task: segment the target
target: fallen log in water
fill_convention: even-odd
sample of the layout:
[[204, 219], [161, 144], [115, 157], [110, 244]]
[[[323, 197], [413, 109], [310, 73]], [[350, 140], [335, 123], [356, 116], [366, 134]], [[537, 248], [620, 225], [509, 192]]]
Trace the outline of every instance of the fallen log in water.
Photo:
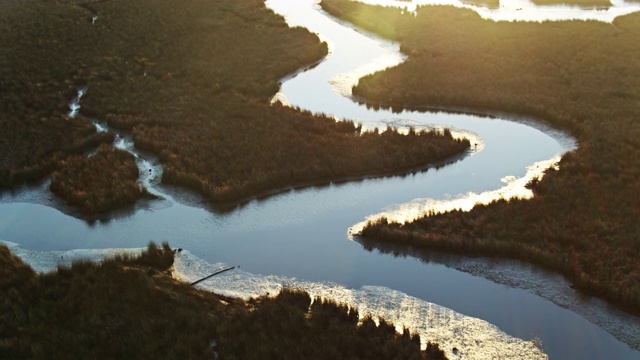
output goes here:
[[203, 278], [200, 279], [190, 284], [192, 286], [197, 284], [214, 276], [225, 272], [231, 270], [235, 268], [237, 266], [235, 266], [220, 270]]

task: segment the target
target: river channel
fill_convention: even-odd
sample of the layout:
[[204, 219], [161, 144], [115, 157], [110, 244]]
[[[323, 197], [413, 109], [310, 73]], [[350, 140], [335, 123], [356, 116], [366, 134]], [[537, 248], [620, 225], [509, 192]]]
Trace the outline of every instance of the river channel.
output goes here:
[[[268, 0], [267, 5], [294, 26], [305, 26], [329, 44], [330, 54], [323, 62], [285, 78], [274, 101], [359, 122], [367, 129], [387, 127], [451, 128], [455, 135], [472, 138], [472, 148], [464, 158], [440, 168], [405, 175], [376, 178], [290, 190], [262, 199], [256, 199], [223, 212], [207, 207], [200, 197], [183, 190], [158, 185], [162, 167], [150, 154], [137, 154], [144, 184], [160, 199], [144, 202], [123, 213], [110, 214], [108, 219], [89, 222], [78, 218], [47, 190], [48, 182], [0, 194], [0, 239], [11, 242], [15, 252], [46, 270], [78, 254], [102, 253], [97, 250], [68, 252], [74, 249], [138, 248], [152, 241], [168, 241], [172, 246], [186, 249], [177, 256], [176, 271], [186, 279], [193, 279], [225, 264], [240, 265], [242, 270], [232, 271], [203, 287], [239, 297], [275, 292], [283, 285], [296, 285], [322, 296], [332, 297], [416, 330], [442, 344], [450, 359], [485, 358], [545, 358], [546, 353], [551, 359], [640, 359], [640, 320], [597, 299], [576, 293], [562, 277], [516, 261], [489, 260], [436, 254], [400, 256], [364, 249], [353, 235], [365, 219], [385, 214], [399, 221], [407, 220], [426, 210], [465, 207], [497, 197], [531, 196], [521, 185], [557, 160], [564, 153], [578, 146], [571, 137], [536, 120], [497, 114], [491, 117], [440, 112], [405, 111], [398, 113], [371, 109], [352, 101], [349, 88], [365, 73], [404, 61], [398, 45], [358, 30], [325, 14], [313, 0]], [[116, 141], [119, 146], [133, 151], [132, 140], [122, 133]], [[107, 126], [96, 121], [97, 130]]]

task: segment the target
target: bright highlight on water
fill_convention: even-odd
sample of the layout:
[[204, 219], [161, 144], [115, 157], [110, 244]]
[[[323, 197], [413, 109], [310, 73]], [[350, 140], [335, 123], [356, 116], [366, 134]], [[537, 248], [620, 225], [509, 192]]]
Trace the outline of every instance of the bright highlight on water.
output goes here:
[[499, 7], [493, 8], [468, 4], [458, 0], [414, 0], [408, 1], [386, 0], [360, 0], [361, 2], [374, 5], [393, 6], [407, 9], [409, 11], [414, 11], [418, 6], [427, 5], [449, 5], [474, 10], [484, 19], [499, 21], [533, 21], [537, 22], [546, 21], [577, 20], [594, 20], [606, 22], [612, 22], [616, 17], [640, 11], [640, 4], [621, 0], [611, 0], [612, 6], [602, 8], [598, 7], [585, 8], [577, 6], [565, 5], [555, 5], [543, 6], [534, 4], [528, 0], [502, 0]]
[[[10, 210], [4, 221], [0, 220], [0, 231], [11, 234], [12, 219], [19, 224], [23, 213], [42, 215], [43, 224], [65, 222], [54, 231], [42, 230], [51, 240], [49, 246], [67, 249], [84, 246], [125, 246], [131, 237], [157, 240], [182, 241], [186, 250], [176, 255], [175, 276], [186, 281], [194, 280], [221, 268], [223, 264], [207, 262], [204, 258], [224, 261], [251, 248], [267, 254], [279, 253], [268, 262], [294, 261], [306, 253], [294, 249], [296, 242], [310, 241], [302, 246], [326, 263], [324, 267], [309, 263], [299, 270], [333, 279], [330, 266], [349, 266], [348, 275], [335, 281], [344, 284], [352, 280], [355, 289], [329, 282], [296, 280], [293, 276], [264, 276], [236, 270], [201, 285], [206, 289], [233, 296], [245, 297], [277, 293], [284, 285], [301, 287], [316, 295], [331, 298], [358, 307], [361, 314], [370, 313], [421, 332], [423, 340], [438, 341], [450, 358], [466, 358], [545, 358], [532, 339], [522, 340], [508, 335], [485, 321], [470, 317], [392, 289], [397, 285], [369, 286], [379, 280], [361, 274], [369, 270], [367, 260], [374, 257], [343, 255], [358, 245], [341, 238], [336, 241], [347, 243], [337, 246], [327, 237], [322, 244], [316, 244], [324, 235], [304, 237], [298, 228], [320, 231], [330, 225], [340, 224], [339, 234], [368, 215], [381, 213], [402, 223], [430, 211], [444, 211], [455, 208], [468, 209], [477, 202], [487, 202], [493, 199], [532, 196], [523, 185], [556, 162], [561, 154], [574, 148], [576, 143], [564, 134], [540, 127], [538, 131], [522, 124], [503, 120], [448, 114], [426, 114], [410, 111], [395, 113], [371, 110], [355, 104], [351, 98], [351, 88], [360, 76], [372, 71], [399, 63], [404, 59], [396, 44], [365, 36], [351, 28], [334, 26], [322, 37], [330, 43], [331, 57], [310, 71], [300, 73], [284, 82], [278, 97], [281, 101], [306, 109], [329, 112], [339, 118], [349, 118], [362, 122], [365, 129], [382, 128], [388, 125], [403, 128], [447, 128], [461, 129], [457, 134], [477, 137], [471, 142], [478, 144], [463, 162], [450, 165], [436, 173], [432, 171], [402, 178], [369, 180], [361, 184], [331, 185], [324, 189], [310, 189], [283, 194], [269, 200], [252, 202], [230, 214], [212, 214], [197, 206], [189, 208], [158, 188], [162, 168], [157, 162], [137, 156], [143, 183], [151, 191], [165, 199], [150, 209], [140, 210], [130, 217], [89, 226], [81, 221], [61, 215], [55, 210], [22, 204], [0, 204]], [[290, 24], [307, 26], [313, 31], [324, 32], [324, 24], [334, 22], [319, 11], [314, 1], [296, 0], [271, 0], [266, 4], [286, 17]], [[52, 270], [59, 262], [66, 263], [80, 257], [98, 261], [101, 257], [122, 250], [29, 251], [10, 244], [11, 248], [39, 271]], [[510, 165], [511, 158], [503, 155], [506, 172], [488, 168], [495, 152], [507, 153], [519, 148], [541, 148], [513, 155], [527, 158], [526, 165]], [[509, 8], [512, 14], [525, 15], [525, 1], [503, 1], [505, 10], [472, 7], [481, 14], [494, 14], [496, 20], [526, 20], [513, 17], [500, 18]], [[355, 39], [364, 48], [347, 54], [338, 42], [344, 38]], [[285, 264], [265, 265], [263, 273], [289, 273]], [[573, 18], [588, 16], [599, 17], [602, 11], [572, 9]], [[119, 148], [135, 151], [130, 137], [121, 136], [115, 144]], [[380, 266], [403, 260], [379, 256]], [[345, 225], [330, 217], [334, 212], [352, 222]], [[337, 253], [330, 257], [321, 251], [333, 247]], [[403, 269], [414, 266], [410, 259], [397, 268]], [[23, 229], [19, 236], [30, 237], [32, 229]], [[344, 216], [348, 213], [367, 214], [355, 219]], [[504, 144], [511, 136], [519, 140], [518, 144]], [[96, 122], [96, 129], [106, 130], [106, 125]], [[256, 254], [253, 261], [270, 255]], [[421, 2], [396, 2], [411, 6]], [[619, 336], [630, 344], [634, 338]], [[368, 49], [369, 42], [380, 49]], [[521, 3], [522, 11], [512, 7]], [[403, 276], [416, 275], [408, 270]]]
[[[264, 295], [276, 295], [285, 286], [304, 289], [313, 297], [317, 296], [348, 304], [358, 309], [362, 318], [367, 314], [393, 322], [400, 331], [404, 326], [420, 333], [424, 348], [427, 340], [439, 343], [442, 349], [455, 349], [459, 356], [449, 358], [488, 358], [495, 356], [505, 359], [547, 359], [546, 355], [536, 347], [535, 343], [510, 337], [496, 327], [482, 320], [462, 315], [451, 310], [407, 295], [385, 287], [365, 286], [358, 290], [349, 289], [339, 285], [298, 281], [292, 278], [256, 275], [237, 269], [200, 283], [198, 288], [224, 295], [246, 299]], [[37, 271], [42, 272], [54, 271], [58, 266], [69, 266], [73, 261], [83, 259], [99, 262], [104, 258], [126, 253], [132, 255], [140, 254], [144, 249], [80, 249], [68, 251], [32, 251], [21, 248], [17, 243], [1, 242], [8, 246], [12, 251]], [[211, 264], [185, 250], [176, 253], [175, 258], [173, 276], [180, 281], [192, 282], [226, 267], [223, 263]]]

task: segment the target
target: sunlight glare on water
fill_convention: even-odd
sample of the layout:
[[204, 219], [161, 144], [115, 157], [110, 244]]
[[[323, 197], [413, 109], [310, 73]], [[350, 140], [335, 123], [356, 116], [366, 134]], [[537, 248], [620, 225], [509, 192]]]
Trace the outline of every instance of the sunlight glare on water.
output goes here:
[[352, 88], [358, 84], [360, 78], [372, 73], [396, 66], [403, 62], [406, 58], [406, 56], [399, 52], [399, 45], [395, 44], [388, 44], [389, 52], [380, 57], [376, 58], [369, 62], [364, 64], [357, 68], [347, 72], [335, 75], [329, 81], [334, 92], [340, 95], [348, 98], [352, 97]]
[[616, 17], [640, 11], [640, 3], [621, 0], [611, 0], [612, 6], [604, 8], [584, 7], [565, 5], [538, 6], [527, 0], [501, 0], [499, 8], [490, 8], [476, 5], [466, 4], [458, 0], [416, 0], [408, 1], [386, 0], [358, 0], [364, 3], [377, 5], [401, 7], [411, 11], [422, 5], [447, 5], [474, 10], [483, 18], [496, 21], [534, 21], [538, 22], [545, 21], [578, 20], [595, 20], [605, 22], [612, 22]]
[[541, 179], [544, 175], [544, 171], [550, 168], [557, 168], [557, 164], [560, 159], [560, 155], [549, 160], [537, 162], [528, 167], [525, 176], [518, 178], [511, 176], [507, 176], [501, 179], [506, 185], [496, 190], [486, 191], [478, 194], [471, 193], [451, 199], [442, 200], [426, 199], [417, 199], [411, 202], [395, 206], [381, 213], [369, 216], [363, 221], [351, 227], [348, 232], [350, 237], [360, 234], [365, 225], [369, 222], [384, 218], [390, 222], [402, 224], [413, 221], [427, 214], [436, 214], [448, 212], [455, 210], [469, 211], [475, 206], [480, 204], [486, 205], [498, 199], [510, 200], [513, 199], [528, 199], [534, 196], [532, 191], [526, 187], [527, 183], [536, 178]]
[[[146, 187], [161, 198], [101, 221], [89, 223], [60, 213], [46, 182], [35, 191], [0, 192], [0, 237], [42, 252], [26, 254], [39, 259], [40, 269], [53, 269], [59, 261], [70, 263], [66, 250], [90, 247], [120, 248], [145, 246], [150, 241], [167, 241], [186, 250], [177, 255], [175, 275], [185, 280], [195, 280], [223, 266], [218, 260], [243, 267], [205, 282], [203, 286], [228, 295], [243, 297], [279, 292], [283, 285], [301, 286], [314, 294], [357, 306], [363, 315], [368, 312], [423, 333], [423, 341], [438, 339], [449, 358], [545, 358], [532, 339], [553, 359], [636, 359], [638, 344], [638, 321], [626, 313], [615, 315], [605, 303], [593, 307], [594, 299], [575, 292], [563, 278], [534, 271], [529, 277], [526, 272], [530, 265], [515, 264], [508, 273], [503, 262], [469, 266], [471, 260], [456, 256], [448, 260], [393, 256], [363, 249], [361, 245], [345, 239], [346, 229], [372, 214], [389, 211], [390, 204], [407, 204], [406, 218], [424, 213], [431, 205], [468, 207], [480, 200], [463, 194], [487, 194], [489, 199], [510, 196], [508, 186], [524, 189], [530, 164], [558, 156], [577, 147], [574, 139], [560, 131], [512, 115], [494, 114], [498, 118], [437, 112], [375, 110], [354, 102], [349, 90], [359, 74], [375, 70], [371, 64], [384, 67], [403, 60], [398, 45], [353, 28], [320, 11], [316, 0], [267, 0], [267, 6], [285, 17], [289, 25], [303, 25], [329, 43], [330, 55], [311, 69], [301, 70], [283, 79], [278, 100], [296, 107], [362, 123], [364, 129], [391, 127], [425, 129], [449, 127], [454, 135], [473, 138], [471, 156], [437, 170], [421, 171], [402, 176], [369, 179], [287, 191], [272, 197], [253, 200], [229, 212], [212, 211], [199, 196], [157, 184], [163, 170], [156, 158], [137, 152], [139, 164]], [[119, 146], [136, 152], [128, 137], [118, 140]], [[99, 261], [93, 250], [73, 250]], [[603, 328], [624, 342], [612, 338]], [[391, 205], [394, 210], [405, 205]]]
[[[206, 280], [196, 286], [201, 289], [214, 292], [222, 295], [246, 299], [266, 295], [277, 295], [284, 286], [307, 290], [312, 297], [328, 299], [357, 308], [361, 318], [369, 314], [376, 319], [381, 318], [394, 323], [399, 332], [404, 326], [421, 335], [422, 347], [426, 347], [426, 341], [437, 342], [450, 359], [484, 359], [498, 357], [502, 359], [547, 359], [546, 355], [539, 349], [533, 341], [526, 341], [511, 337], [486, 321], [463, 315], [444, 307], [415, 298], [404, 293], [380, 286], [364, 286], [357, 290], [330, 283], [305, 282], [282, 276], [265, 276], [253, 274], [240, 269], [235, 269]], [[68, 251], [39, 251], [27, 250], [14, 243], [0, 241], [6, 245], [23, 260], [39, 272], [47, 272], [55, 270], [59, 264], [68, 266], [74, 261], [83, 259], [98, 262], [105, 258], [120, 254], [139, 255], [143, 248], [125, 249], [80, 249]], [[185, 249], [176, 253], [173, 271], [174, 278], [184, 282], [193, 282], [229, 266], [222, 263], [213, 264], [195, 256]]]

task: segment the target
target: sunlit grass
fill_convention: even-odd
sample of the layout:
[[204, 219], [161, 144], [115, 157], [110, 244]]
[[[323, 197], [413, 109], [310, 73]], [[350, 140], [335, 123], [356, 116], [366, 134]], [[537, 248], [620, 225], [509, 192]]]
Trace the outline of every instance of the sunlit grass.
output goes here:
[[608, 7], [613, 5], [610, 0], [531, 0], [531, 2], [537, 5], [571, 5], [583, 7]]
[[[469, 204], [460, 204], [461, 211], [427, 216], [403, 225], [377, 220], [361, 232], [365, 237], [427, 248], [525, 259], [562, 272], [580, 289], [599, 295], [627, 309], [640, 312], [640, 263], [635, 255], [640, 250], [639, 231], [640, 206], [636, 198], [628, 196], [640, 192], [638, 153], [640, 134], [638, 123], [640, 79], [629, 74], [640, 73], [640, 48], [636, 46], [640, 31], [640, 12], [620, 17], [611, 24], [593, 21], [526, 23], [495, 22], [483, 20], [471, 11], [449, 7], [432, 7], [420, 9], [416, 17], [403, 15], [396, 9], [373, 7], [337, 0], [323, 0], [323, 7], [333, 14], [356, 22], [351, 13], [369, 12], [371, 16], [357, 25], [384, 35], [393, 26], [402, 51], [410, 56], [400, 66], [362, 78], [353, 94], [376, 102], [414, 106], [465, 107], [483, 111], [504, 111], [538, 118], [572, 133], [580, 143], [578, 150], [566, 154], [559, 162], [559, 170], [549, 170], [541, 181], [531, 181], [529, 185], [535, 196], [529, 200], [506, 199], [483, 205], [481, 200], [471, 211], [464, 211]], [[400, 216], [398, 222], [407, 221]]]
[[[155, 153], [164, 166], [162, 182], [186, 187], [199, 192], [213, 203], [233, 203], [303, 185], [365, 176], [405, 172], [464, 153], [468, 146], [467, 142], [433, 133], [410, 137], [391, 131], [358, 135], [359, 127], [350, 121], [336, 122], [334, 117], [313, 114], [269, 102], [279, 89], [279, 80], [286, 75], [323, 59], [329, 48], [314, 35], [302, 28], [290, 28], [283, 19], [266, 8], [263, 1], [154, 0], [91, 2], [89, 8], [60, 3], [36, 2], [1, 13], [2, 23], [13, 30], [0, 32], [0, 42], [11, 56], [0, 57], [0, 77], [4, 81], [0, 91], [0, 130], [0, 149], [5, 156], [0, 159], [0, 186], [14, 186], [24, 181], [41, 178], [55, 171], [60, 172], [71, 152], [89, 149], [109, 135], [98, 134], [88, 121], [68, 116], [68, 104], [82, 85], [90, 89], [82, 99], [81, 114], [104, 121], [112, 128], [132, 132], [136, 148]], [[86, 195], [79, 191], [75, 204], [85, 204]], [[93, 13], [100, 15], [97, 21], [91, 22]], [[131, 187], [121, 190], [130, 194]]]
[[437, 346], [429, 343], [426, 352], [420, 352], [420, 338], [407, 330], [399, 334], [393, 325], [383, 321], [377, 324], [367, 317], [361, 322], [357, 311], [330, 301], [315, 299], [314, 303], [306, 292], [286, 288], [276, 297], [263, 297], [246, 301], [224, 297], [198, 290], [187, 284], [174, 281], [169, 274], [175, 255], [166, 243], [159, 247], [152, 243], [139, 256], [121, 255], [95, 263], [77, 260], [69, 267], [60, 267], [52, 273], [38, 275], [11, 253], [5, 245], [0, 245], [0, 339], [0, 357], [4, 359], [33, 358], [137, 358], [141, 359], [174, 358], [213, 358], [240, 359], [295, 358], [316, 359], [339, 358], [367, 359], [374, 358], [393, 358], [401, 354], [403, 359], [446, 359]]

